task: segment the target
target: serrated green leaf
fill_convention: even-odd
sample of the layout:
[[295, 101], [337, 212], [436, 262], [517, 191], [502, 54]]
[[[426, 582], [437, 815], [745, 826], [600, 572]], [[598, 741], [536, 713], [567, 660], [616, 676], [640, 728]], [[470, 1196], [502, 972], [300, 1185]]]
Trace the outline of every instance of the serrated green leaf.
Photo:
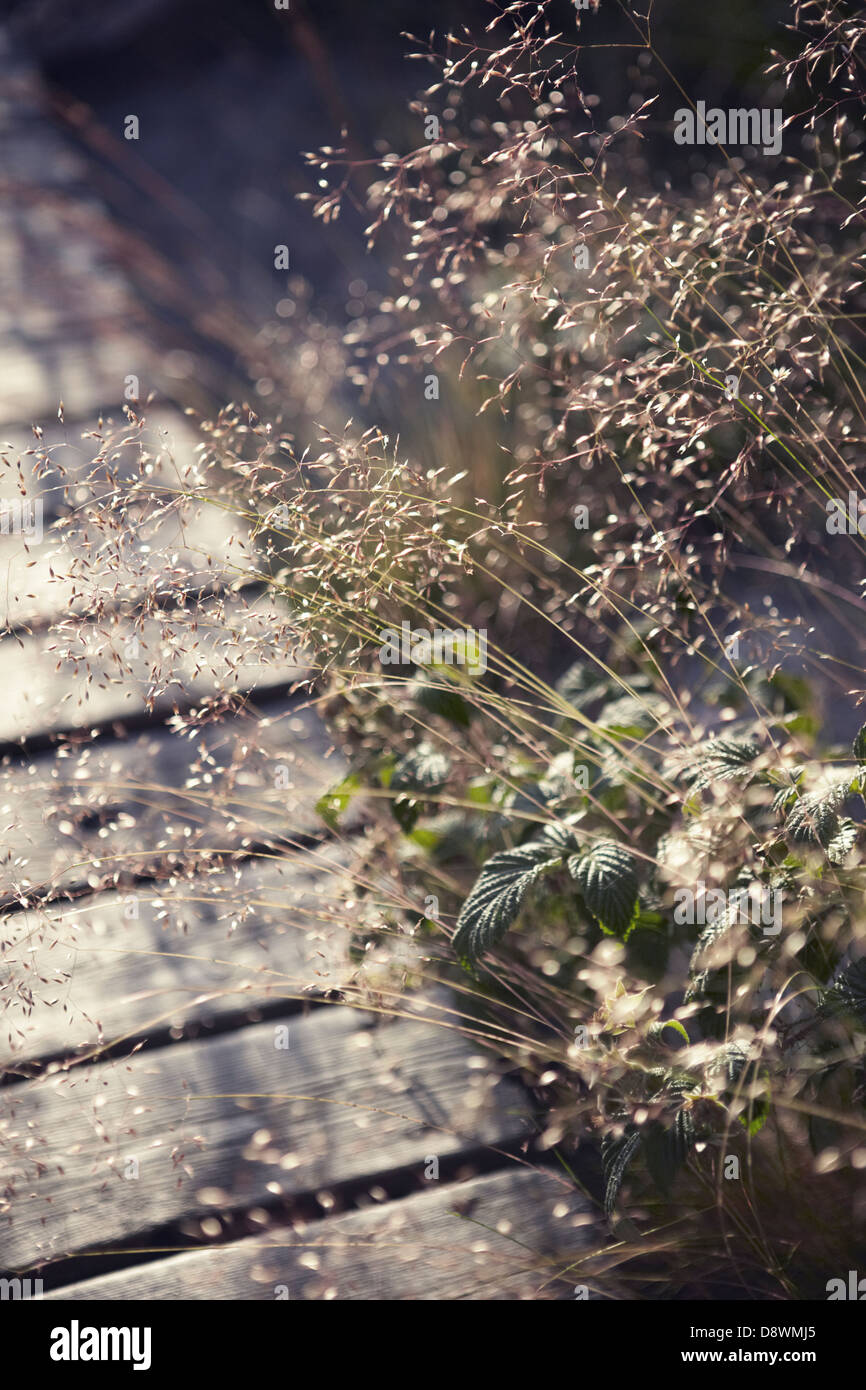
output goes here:
[[708, 971], [705, 966], [705, 955], [709, 948], [717, 943], [728, 932], [736, 926], [744, 925], [741, 921], [741, 906], [739, 902], [729, 900], [727, 907], [705, 925], [696, 943], [690, 962], [690, 970], [697, 979], [699, 973], [706, 975]]
[[584, 817], [585, 813], [581, 812], [565, 821], [548, 824], [544, 827], [539, 836], [539, 842], [549, 845], [562, 853], [572, 853], [580, 848], [576, 832], [576, 826]]
[[773, 784], [780, 783], [779, 789], [775, 794], [772, 801], [772, 809], [775, 814], [784, 816], [801, 794], [801, 788], [805, 775], [805, 768], [801, 766], [796, 766], [786, 775], [774, 770], [770, 774], [770, 779]]
[[799, 796], [788, 812], [782, 833], [795, 842], [812, 842], [828, 847], [840, 832], [841, 825], [839, 811], [850, 794], [850, 782], [846, 779], [820, 791]]
[[627, 1168], [635, 1156], [641, 1144], [641, 1132], [635, 1129], [616, 1139], [606, 1137], [602, 1144], [602, 1162], [605, 1187], [605, 1199], [604, 1203], [606, 1215], [612, 1218]]
[[337, 831], [340, 817], [346, 810], [356, 792], [361, 788], [361, 782], [359, 776], [353, 773], [348, 775], [318, 799], [315, 808], [330, 830]]
[[562, 862], [550, 844], [531, 843], [495, 855], [485, 864], [477, 881], [461, 910], [453, 943], [458, 956], [474, 962], [501, 939], [515, 920], [529, 890], [546, 871]]
[[595, 673], [585, 661], [581, 660], [572, 665], [556, 682], [555, 689], [558, 695], [577, 709], [582, 710], [595, 699], [606, 692], [606, 683], [595, 679]]
[[672, 1124], [664, 1126], [659, 1122], [648, 1126], [643, 1136], [643, 1147], [650, 1175], [661, 1192], [666, 1195], [670, 1192], [675, 1177], [687, 1158], [696, 1141], [696, 1135], [693, 1114], [690, 1106], [684, 1106], [677, 1113]]
[[618, 843], [611, 841], [599, 841], [585, 854], [572, 857], [568, 862], [569, 871], [579, 886], [587, 909], [595, 917], [603, 931], [626, 939], [636, 920], [639, 909], [638, 897], [639, 887], [637, 873], [631, 856]]
[[740, 1123], [744, 1126], [750, 1136], [756, 1135], [764, 1126], [771, 1110], [771, 1102], [769, 1090], [763, 1095], [751, 1098], [746, 1112], [739, 1116]]
[[580, 785], [576, 773], [576, 755], [570, 750], [556, 756], [549, 764], [538, 784], [544, 800], [548, 802], [554, 802], [566, 799], [573, 799], [576, 793], [585, 791], [588, 784], [589, 774], [587, 764], [580, 764], [586, 774], [580, 778], [587, 786]]
[[465, 795], [467, 800], [476, 805], [490, 805], [497, 785], [494, 781], [485, 778], [473, 780], [467, 784]]
[[698, 791], [715, 781], [748, 780], [754, 773], [753, 764], [761, 750], [758, 744], [749, 740], [713, 739], [697, 754], [696, 763], [682, 772], [683, 779], [691, 783], [691, 791]]
[[672, 711], [668, 701], [655, 693], [648, 692], [639, 696], [624, 695], [604, 706], [594, 722], [610, 736], [621, 737], [644, 738], [650, 730], [663, 727], [670, 722]]
[[856, 843], [858, 827], [850, 818], [844, 817], [839, 820], [836, 832], [827, 846], [827, 854], [831, 864], [840, 864]]
[[710, 974], [709, 970], [701, 970], [694, 973], [691, 977], [684, 996], [684, 1003], [688, 1004], [701, 1001], [705, 998]]
[[391, 790], [402, 790], [433, 791], [442, 787], [446, 782], [451, 770], [450, 758], [427, 742], [423, 742], [399, 760], [393, 770], [390, 782]]
[[861, 1025], [866, 1026], [866, 957], [861, 957], [844, 966], [836, 975], [830, 986], [823, 994], [819, 1008], [820, 1014], [824, 1017], [831, 1017], [841, 1014], [847, 1014], [857, 1019]]
[[399, 760], [390, 772], [388, 786], [391, 791], [412, 793], [412, 795], [397, 795], [391, 802], [392, 813], [403, 831], [408, 834], [412, 831], [420, 813], [419, 802], [445, 785], [451, 770], [450, 758], [426, 742], [422, 742]]
[[435, 829], [425, 826], [412, 829], [408, 836], [409, 840], [429, 854], [437, 849], [441, 841], [441, 834]]
[[745, 1044], [737, 1042], [727, 1044], [719, 1049], [708, 1068], [708, 1074], [712, 1076], [718, 1072], [723, 1072], [726, 1088], [735, 1085], [749, 1061], [749, 1049]]
[[746, 1103], [745, 1110], [737, 1117], [751, 1136], [758, 1133], [767, 1120], [771, 1106], [769, 1070], [751, 1057], [747, 1044], [736, 1042], [725, 1045], [719, 1052], [708, 1070], [710, 1076], [720, 1071], [724, 1074], [723, 1093], [729, 1097], [736, 1091]]

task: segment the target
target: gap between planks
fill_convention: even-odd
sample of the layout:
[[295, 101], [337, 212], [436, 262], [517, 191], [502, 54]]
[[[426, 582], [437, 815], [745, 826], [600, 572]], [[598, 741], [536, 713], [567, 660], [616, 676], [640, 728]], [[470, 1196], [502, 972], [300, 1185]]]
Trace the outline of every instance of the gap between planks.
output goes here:
[[3, 964], [16, 986], [9, 991], [3, 1019], [9, 1054], [6, 1071], [61, 1058], [72, 1058], [126, 1043], [179, 1034], [193, 1023], [208, 1025], [268, 1006], [316, 997], [344, 986], [358, 969], [350, 962], [349, 943], [360, 909], [343, 848], [325, 843], [285, 858], [248, 861], [232, 870], [86, 897], [72, 905], [32, 909], [11, 915], [2, 925]]
[[0, 1127], [0, 1247], [8, 1269], [30, 1269], [42, 1262], [104, 1247], [185, 1219], [244, 1209], [417, 1165], [420, 1175], [431, 1156], [442, 1158], [481, 1147], [510, 1148], [531, 1133], [530, 1099], [515, 1083], [492, 1075], [488, 1059], [449, 1024], [398, 1020], [376, 1027], [376, 1017], [334, 1006], [282, 1024], [264, 1023], [200, 1042], [189, 1042], [118, 1061], [76, 1067], [3, 1091]]
[[325, 729], [314, 708], [283, 697], [233, 711], [229, 718], [193, 720], [184, 731], [158, 727], [130, 739], [103, 739], [20, 760], [7, 758], [0, 765], [0, 831], [4, 840], [0, 868], [0, 898], [26, 908], [40, 899], [89, 888], [94, 891], [130, 883], [136, 875], [159, 877], [178, 865], [191, 869], [237, 851], [244, 857], [324, 833], [316, 802], [344, 773], [344, 761], [334, 752]]
[[596, 1219], [587, 1201], [554, 1174], [517, 1166], [440, 1189], [433, 1180], [424, 1184], [429, 1189], [403, 1199], [221, 1246], [160, 1259], [58, 1289], [44, 1296], [54, 1301], [151, 1300], [353, 1300], [412, 1301], [545, 1300], [573, 1298], [581, 1277], [569, 1265], [587, 1253], [598, 1239]]
[[[149, 406], [140, 426], [117, 420], [40, 427], [41, 439], [24, 430], [4, 431], [0, 440], [0, 500], [4, 503], [42, 503], [41, 538], [36, 527], [20, 535], [0, 534], [0, 631], [18, 632], [47, 627], [73, 613], [87, 618], [161, 605], [175, 597], [209, 591], [220, 580], [226, 585], [241, 583], [247, 575], [259, 573], [247, 523], [194, 492], [200, 485], [198, 435], [179, 411]], [[119, 492], [128, 502], [135, 493], [148, 509], [134, 529], [119, 534], [112, 523], [111, 500]]]

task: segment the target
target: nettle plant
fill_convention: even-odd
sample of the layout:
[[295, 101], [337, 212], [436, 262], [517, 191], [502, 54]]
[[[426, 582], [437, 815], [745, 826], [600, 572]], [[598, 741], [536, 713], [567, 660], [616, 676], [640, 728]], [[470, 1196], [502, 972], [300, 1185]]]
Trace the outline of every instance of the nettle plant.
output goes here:
[[[721, 1205], [746, 1242], [753, 1203], [819, 1181], [857, 1182], [866, 1154], [866, 963], [859, 954], [863, 933], [863, 796], [866, 789], [866, 731], [850, 750], [818, 748], [821, 732], [809, 684], [777, 669], [768, 678], [754, 671], [740, 682], [692, 677], [693, 691], [660, 693], [657, 670], [611, 669], [582, 658], [552, 687], [493, 645], [484, 677], [442, 664], [378, 671], [373, 647], [352, 646], [354, 680], [339, 675], [333, 722], [345, 734], [355, 769], [319, 803], [332, 829], [358, 796], [383, 808], [369, 825], [366, 853], [375, 873], [393, 861], [417, 908], [406, 927], [405, 897], [377, 940], [409, 931], [419, 951], [413, 983], [430, 974], [451, 980], [473, 1034], [521, 1067], [540, 1097], [541, 1144], [569, 1166], [589, 1148], [601, 1152], [603, 1171], [587, 1181], [612, 1221], [619, 1221], [627, 1178], [634, 1195], [624, 1208], [649, 1227], [672, 1204], [696, 1215]], [[352, 586], [343, 599], [342, 648], [381, 621], [407, 578], [393, 565], [393, 593]], [[788, 1262], [796, 1243], [782, 1221], [761, 1262], [791, 1295], [798, 1287]], [[319, 626], [336, 621], [339, 605], [335, 598]], [[418, 548], [395, 548], [411, 568]], [[745, 706], [736, 718], [730, 702], [738, 688]], [[689, 698], [698, 690], [702, 721]]]
[[[463, 971], [451, 975], [474, 1031], [519, 1065], [540, 1096], [541, 1145], [591, 1190], [637, 1261], [662, 1242], [690, 1245], [682, 1220], [721, 1226], [731, 1266], [757, 1261], [761, 1272], [751, 1289], [780, 1287], [793, 1298], [824, 1287], [829, 1229], [844, 1241], [859, 1227], [853, 1196], [866, 1156], [866, 984], [863, 835], [866, 729], [832, 762], [803, 751], [813, 739], [806, 686], [793, 682], [775, 711], [687, 741], [645, 676], [591, 678], [582, 661], [550, 691], [551, 737], [518, 737], [517, 703], [509, 706], [513, 734], [503, 733], [503, 703], [494, 705], [497, 727], [488, 740], [482, 727], [492, 712], [476, 687], [441, 670], [423, 671], [389, 702], [423, 718], [427, 734], [402, 755], [379, 748], [329, 802], [336, 814], [364, 787], [379, 789], [404, 835], [401, 873], [453, 909], [415, 922], [423, 958], [448, 973], [443, 930]], [[601, 1173], [585, 1172], [588, 1148], [600, 1154]], [[716, 1279], [726, 1284], [732, 1270], [719, 1258]], [[465, 876], [468, 860], [477, 865], [474, 883]], [[489, 760], [479, 768], [472, 755], [483, 750]]]
[[[866, 778], [866, 735], [860, 731], [849, 766], [789, 766], [777, 742], [738, 737], [709, 738], [684, 757], [643, 743], [638, 767], [624, 757], [597, 757], [595, 793], [569, 789], [572, 754], [556, 756], [532, 792], [558, 818], [488, 859], [459, 913], [453, 944], [458, 956], [472, 968], [523, 921], [543, 940], [546, 920], [562, 921], [587, 934], [591, 967], [578, 972], [576, 991], [584, 1005], [568, 1064], [589, 1089], [599, 1091], [607, 1212], [613, 1214], [627, 1168], [641, 1158], [658, 1188], [667, 1194], [679, 1169], [694, 1151], [735, 1149], [738, 1123], [744, 1139], [760, 1133], [777, 1095], [784, 1106], [802, 1106], [814, 1152], [823, 1152], [833, 1123], [809, 1113], [809, 1099], [844, 1094], [848, 1105], [865, 1096], [866, 961], [856, 955], [865, 879], [856, 847], [861, 828], [847, 809], [862, 811]], [[618, 839], [610, 834], [609, 811], [628, 806], [629, 791], [651, 777], [667, 804], [640, 832], [622, 812]], [[693, 884], [703, 872], [715, 879], [716, 910], [677, 915], [670, 901], [672, 886], [683, 883], [686, 869]], [[640, 986], [628, 978], [629, 946], [642, 933], [652, 934], [653, 947], [633, 955], [652, 959], [654, 979]], [[772, 925], [755, 911], [756, 889], [782, 902], [781, 921]], [[608, 724], [609, 714], [599, 724], [610, 740], [636, 736], [638, 730]], [[863, 1157], [862, 1134], [853, 1129], [846, 1153]], [[617, 949], [592, 948], [597, 933]], [[835, 1127], [844, 1133], [844, 1111], [838, 1112]], [[611, 990], [605, 975], [618, 975]]]

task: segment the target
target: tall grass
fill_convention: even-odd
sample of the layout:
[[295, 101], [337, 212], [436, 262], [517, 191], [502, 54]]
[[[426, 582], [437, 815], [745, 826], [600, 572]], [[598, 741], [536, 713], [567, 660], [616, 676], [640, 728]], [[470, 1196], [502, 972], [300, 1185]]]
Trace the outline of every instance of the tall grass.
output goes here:
[[[299, 440], [284, 423], [232, 405], [204, 427], [197, 479], [123, 486], [87, 513], [88, 525], [122, 534], [195, 501], [237, 516], [257, 543], [214, 576], [226, 591], [267, 590], [312, 671], [304, 699], [323, 712], [351, 767], [318, 807], [331, 831], [360, 808], [364, 831], [352, 841], [357, 902], [346, 918], [358, 967], [344, 1001], [398, 1016], [417, 1012], [488, 1046], [492, 1065], [517, 1068], [538, 1103], [531, 1155], [583, 1190], [599, 1214], [598, 1246], [553, 1272], [615, 1297], [819, 1298], [863, 1253], [862, 1169], [865, 1165], [862, 815], [866, 742], [849, 738], [860, 722], [863, 535], [828, 531], [828, 502], [860, 494], [864, 443], [862, 127], [865, 20], [850, 6], [817, 0], [791, 6], [791, 30], [768, 60], [765, 90], [736, 104], [785, 108], [785, 146], [779, 160], [718, 146], [689, 188], [654, 189], [644, 144], [669, 140], [674, 110], [698, 101], [666, 66], [648, 17], [620, 3], [621, 43], [634, 50], [634, 96], [626, 116], [596, 112], [581, 86], [582, 31], [558, 33], [549, 6], [517, 0], [478, 36], [462, 32], [424, 54], [437, 73], [417, 108], [441, 121], [437, 138], [382, 157], [374, 174], [335, 149], [308, 157], [321, 186], [312, 211], [328, 220], [366, 176], [371, 243], [394, 262], [399, 291], [353, 325], [345, 341], [366, 422]], [[487, 633], [487, 670], [427, 661], [382, 664], [383, 631], [414, 628]], [[759, 921], [681, 919], [680, 896], [740, 888], [782, 897], [781, 930]]]

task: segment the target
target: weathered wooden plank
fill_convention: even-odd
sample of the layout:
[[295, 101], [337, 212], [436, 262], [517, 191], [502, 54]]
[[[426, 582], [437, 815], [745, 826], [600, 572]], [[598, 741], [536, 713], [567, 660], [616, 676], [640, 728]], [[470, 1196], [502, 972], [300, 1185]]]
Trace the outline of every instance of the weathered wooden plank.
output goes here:
[[3, 1024], [11, 1068], [40, 1058], [92, 1054], [118, 1040], [178, 1032], [192, 1021], [214, 1021], [240, 1011], [250, 1017], [261, 1005], [337, 989], [356, 971], [348, 956], [354, 894], [340, 851], [325, 844], [280, 860], [257, 860], [226, 871], [157, 886], [142, 884], [126, 894], [109, 892], [77, 901], [74, 905], [12, 913], [0, 925], [7, 986]]
[[55, 414], [61, 401], [71, 414], [84, 415], [122, 399], [124, 381], [130, 373], [152, 382], [159, 359], [151, 346], [129, 329], [142, 318], [141, 309], [123, 277], [109, 264], [94, 224], [102, 218], [101, 208], [73, 191], [86, 177], [86, 165], [39, 109], [38, 78], [0, 53], [0, 80], [6, 100], [20, 107], [18, 119], [4, 135], [0, 213], [0, 297], [4, 309], [0, 321], [0, 424], [27, 422]]
[[68, 10], [62, 0], [29, 0], [26, 5], [15, 7], [8, 23], [10, 33], [21, 48], [41, 61], [54, 62], [76, 57], [92, 56], [97, 52], [114, 49], [130, 42], [138, 29], [164, 16], [173, 0], [130, 0], [121, 7], [98, 0], [78, 0], [74, 15]]
[[144, 307], [126, 277], [112, 261], [111, 232], [101, 205], [86, 194], [90, 172], [86, 159], [52, 119], [38, 73], [9, 50], [5, 33], [0, 32], [0, 135], [4, 151], [0, 166], [0, 417], [0, 424], [19, 424], [55, 415], [62, 400], [68, 416], [82, 416], [121, 402], [129, 375], [139, 377], [146, 395], [158, 382], [160, 359]]
[[23, 334], [5, 334], [0, 340], [0, 379], [4, 383], [0, 401], [0, 425], [41, 418], [58, 409], [61, 402], [70, 414], [82, 416], [110, 404], [121, 395], [124, 377], [133, 373], [147, 381], [151, 366], [151, 357], [139, 339], [117, 327], [111, 332], [105, 332], [89, 341], [73, 340], [33, 343]]
[[[131, 425], [116, 436], [117, 423], [100, 428], [45, 426], [41, 441], [28, 431], [4, 432], [0, 440], [0, 506], [6, 505], [9, 515], [0, 521], [0, 628], [44, 625], [69, 612], [97, 616], [108, 608], [143, 607], [175, 597], [177, 593], [234, 583], [257, 566], [246, 523], [204, 497], [183, 500], [170, 510], [154, 501], [132, 527], [117, 528], [108, 503], [117, 495], [191, 489], [197, 476], [196, 435], [181, 415], [155, 410], [141, 427]], [[41, 503], [41, 536], [34, 532], [34, 504]], [[11, 535], [13, 524], [26, 518], [31, 530]]]
[[175, 409], [154, 402], [145, 408], [135, 405], [136, 415], [132, 420], [122, 414], [119, 401], [115, 410], [104, 418], [93, 417], [82, 421], [67, 417], [63, 423], [52, 417], [30, 425], [6, 427], [0, 437], [0, 498], [14, 498], [21, 494], [41, 497], [46, 521], [111, 494], [115, 489], [147, 479], [168, 485], [180, 483], [198, 468], [196, 447], [202, 440], [186, 416]]
[[301, 680], [309, 670], [288, 657], [295, 640], [285, 615], [265, 596], [254, 598], [213, 599], [204, 605], [166, 610], [158, 618], [131, 620], [121, 614], [107, 614], [97, 623], [61, 623], [48, 632], [0, 642], [0, 663], [6, 694], [0, 710], [0, 743], [84, 729], [150, 713], [163, 718], [215, 694], [274, 691]]
[[415, 1165], [477, 1147], [515, 1141], [525, 1133], [526, 1098], [512, 1082], [493, 1079], [455, 1028], [408, 1020], [383, 1025], [353, 1009], [331, 1006], [289, 1022], [288, 1049], [280, 1047], [279, 1025], [266, 1023], [202, 1042], [191, 1042], [141, 1054], [124, 1061], [81, 1066], [3, 1091], [0, 1125], [0, 1248], [7, 1268], [30, 1268], [41, 1260], [104, 1246], [165, 1224], [224, 1211], [255, 1208], [284, 1194], [294, 1195]]
[[124, 606], [128, 609], [176, 598], [179, 592], [195, 593], [239, 576], [254, 566], [243, 529], [229, 513], [205, 502], [184, 504], [182, 533], [175, 517], [141, 529], [96, 550], [100, 538], [74, 530], [60, 532], [52, 527], [43, 533], [41, 543], [22, 535], [0, 535], [0, 630], [42, 627], [69, 613], [97, 615]]
[[173, 863], [194, 867], [227, 852], [265, 847], [323, 829], [314, 801], [344, 774], [344, 765], [331, 749], [315, 710], [281, 698], [260, 710], [245, 710], [219, 720], [191, 715], [183, 721], [184, 734], [161, 728], [119, 741], [111, 739], [19, 760], [7, 757], [0, 765], [0, 897], [34, 901], [40, 893], [57, 893], [75, 886], [96, 889], [128, 882], [132, 873], [162, 874]]
[[[108, 264], [97, 232], [104, 214], [100, 205], [70, 187], [87, 181], [87, 166], [61, 142], [47, 122], [34, 123], [4, 139], [0, 170], [6, 194], [0, 207], [0, 290], [3, 296], [5, 335], [37, 350], [61, 342], [74, 343], [93, 339], [104, 328], [123, 333], [141, 314], [118, 268]], [[123, 357], [116, 363], [113, 389], [102, 405], [123, 399]], [[35, 413], [24, 420], [40, 418]]]
[[57, 1301], [146, 1300], [416, 1300], [420, 1301], [545, 1300], [573, 1297], [578, 1277], [568, 1269], [569, 1263], [592, 1246], [596, 1223], [588, 1203], [557, 1174], [515, 1167], [454, 1185], [425, 1184], [431, 1189], [398, 1201], [291, 1228], [273, 1228], [267, 1235], [159, 1260], [74, 1284], [45, 1296]]
[[75, 187], [83, 193], [87, 183], [87, 167], [82, 157], [60, 138], [44, 113], [29, 113], [29, 119], [18, 119], [17, 128], [3, 132], [2, 176], [20, 193], [26, 190], [63, 191]]

